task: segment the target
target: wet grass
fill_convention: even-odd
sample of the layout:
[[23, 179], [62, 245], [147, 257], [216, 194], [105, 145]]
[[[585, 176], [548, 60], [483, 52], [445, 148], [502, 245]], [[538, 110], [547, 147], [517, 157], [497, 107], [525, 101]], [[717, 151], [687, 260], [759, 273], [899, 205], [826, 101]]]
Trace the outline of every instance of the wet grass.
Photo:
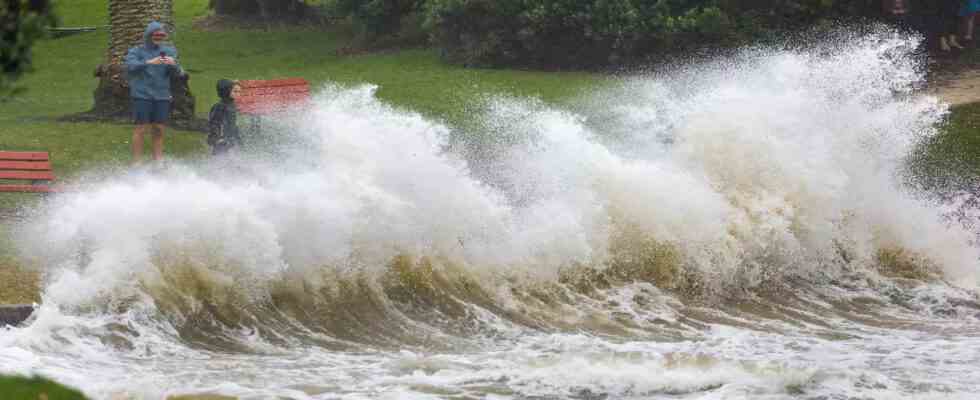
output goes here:
[[944, 125], [941, 133], [922, 143], [912, 157], [911, 171], [916, 181], [928, 190], [977, 190], [977, 185], [980, 181], [980, 102], [955, 108]]
[[83, 400], [87, 399], [84, 395], [76, 390], [68, 388], [45, 378], [39, 377], [26, 377], [0, 376], [0, 393], [3, 393], [2, 398], [8, 400]]
[[[7, 400], [87, 400], [88, 398], [78, 391], [67, 387], [43, 377], [32, 377], [4, 376], [0, 375], [0, 398]], [[169, 397], [165, 400], [233, 400], [237, 398], [219, 395], [199, 394], [200, 395], [179, 395]]]
[[13, 249], [9, 224], [0, 224], [0, 304], [20, 304], [36, 302], [40, 300], [39, 276], [37, 272], [20, 265], [9, 249]]

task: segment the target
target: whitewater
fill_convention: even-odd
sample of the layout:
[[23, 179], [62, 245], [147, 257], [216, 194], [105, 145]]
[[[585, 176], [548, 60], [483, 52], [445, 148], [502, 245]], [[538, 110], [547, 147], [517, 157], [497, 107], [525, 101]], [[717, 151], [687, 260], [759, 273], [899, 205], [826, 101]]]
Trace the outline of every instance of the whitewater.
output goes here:
[[924, 78], [922, 60], [913, 55], [919, 40], [889, 32], [846, 34], [800, 48], [756, 47], [705, 62], [687, 63], [621, 79], [565, 104], [494, 95], [479, 100], [464, 124], [452, 124], [379, 101], [374, 86], [322, 86], [310, 106], [277, 120], [241, 154], [220, 159], [171, 163], [165, 170], [89, 171], [74, 190], [51, 198], [14, 228], [20, 260], [43, 275], [41, 305], [23, 326], [0, 329], [0, 374], [41, 374], [78, 388], [94, 399], [158, 399], [187, 394], [215, 394], [253, 399], [972, 399], [980, 390], [980, 251], [970, 214], [948, 200], [957, 196], [924, 189], [908, 162], [923, 142], [938, 134], [949, 106], [919, 90]]

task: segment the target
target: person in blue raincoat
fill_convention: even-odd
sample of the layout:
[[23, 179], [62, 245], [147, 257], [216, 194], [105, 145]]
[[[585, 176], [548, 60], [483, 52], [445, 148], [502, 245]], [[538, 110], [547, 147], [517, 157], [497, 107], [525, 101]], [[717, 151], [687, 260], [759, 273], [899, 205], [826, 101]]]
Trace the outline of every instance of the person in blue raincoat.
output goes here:
[[126, 74], [129, 85], [133, 116], [135, 126], [132, 143], [132, 161], [138, 164], [142, 159], [144, 135], [148, 129], [152, 135], [153, 159], [157, 161], [162, 160], [164, 129], [170, 117], [172, 99], [171, 80], [172, 76], [180, 76], [185, 73], [178, 62], [176, 47], [165, 44], [168, 35], [162, 24], [154, 21], [148, 24], [143, 36], [143, 43], [130, 49], [125, 58]]

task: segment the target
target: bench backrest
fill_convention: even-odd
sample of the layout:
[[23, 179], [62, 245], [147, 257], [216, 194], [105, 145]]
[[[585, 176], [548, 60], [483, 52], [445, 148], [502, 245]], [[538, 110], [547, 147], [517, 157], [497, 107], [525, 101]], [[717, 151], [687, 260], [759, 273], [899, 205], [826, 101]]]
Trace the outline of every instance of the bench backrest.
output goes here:
[[310, 90], [309, 83], [303, 78], [288, 78], [286, 79], [264, 80], [245, 80], [239, 81], [241, 91], [236, 101], [238, 111], [246, 114], [259, 115], [268, 114], [282, 111], [289, 107], [306, 102], [310, 96]]
[[[20, 152], [0, 151], [0, 192], [47, 192], [52, 190], [46, 185], [25, 184], [19, 181], [29, 181], [34, 184], [40, 181], [46, 184], [55, 179], [47, 152]], [[15, 181], [19, 184], [3, 184], [3, 181]]]

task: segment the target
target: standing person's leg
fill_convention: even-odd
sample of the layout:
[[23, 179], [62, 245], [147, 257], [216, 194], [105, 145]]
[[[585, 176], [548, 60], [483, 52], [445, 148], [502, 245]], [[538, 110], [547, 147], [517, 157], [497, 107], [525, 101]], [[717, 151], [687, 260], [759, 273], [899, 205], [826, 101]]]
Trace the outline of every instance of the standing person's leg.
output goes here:
[[979, 13], [974, 12], [969, 18], [970, 31], [970, 39], [968, 40], [973, 40], [975, 25], [976, 27], [976, 22], [977, 18], [980, 13]]
[[132, 163], [137, 164], [141, 162], [142, 158], [145, 132], [151, 127], [152, 111], [152, 102], [141, 99], [132, 99], [131, 108], [132, 106], [133, 117], [135, 126], [132, 139], [131, 146]]
[[963, 17], [964, 27], [964, 39], [967, 41], [973, 41], [974, 25], [974, 15], [972, 14], [967, 16]]
[[137, 123], [134, 129], [131, 146], [132, 157], [131, 164], [139, 164], [142, 160], [142, 156], [144, 140], [144, 133], [150, 125]]
[[163, 143], [165, 127], [169, 120], [171, 107], [171, 101], [154, 101], [153, 135], [152, 138], [153, 158], [156, 162], [162, 160], [163, 154]]
[[940, 28], [943, 41], [951, 48], [961, 49], [963, 48], [959, 43], [957, 39], [958, 27], [959, 0], [940, 0], [939, 7]]
[[975, 12], [976, 13], [979, 6], [980, 0], [968, 0], [963, 2], [958, 14], [961, 18], [963, 26], [964, 40], [969, 41], [973, 41]]
[[950, 51], [950, 48], [943, 31], [942, 20], [938, 10], [929, 10], [930, 12], [920, 16], [922, 31], [926, 39], [925, 44], [926, 48], [937, 48], [943, 51]]
[[165, 125], [161, 124], [154, 124], [153, 127], [152, 143], [153, 151], [153, 157], [154, 161], [158, 161], [162, 160], [163, 152], [163, 145], [164, 131]]

